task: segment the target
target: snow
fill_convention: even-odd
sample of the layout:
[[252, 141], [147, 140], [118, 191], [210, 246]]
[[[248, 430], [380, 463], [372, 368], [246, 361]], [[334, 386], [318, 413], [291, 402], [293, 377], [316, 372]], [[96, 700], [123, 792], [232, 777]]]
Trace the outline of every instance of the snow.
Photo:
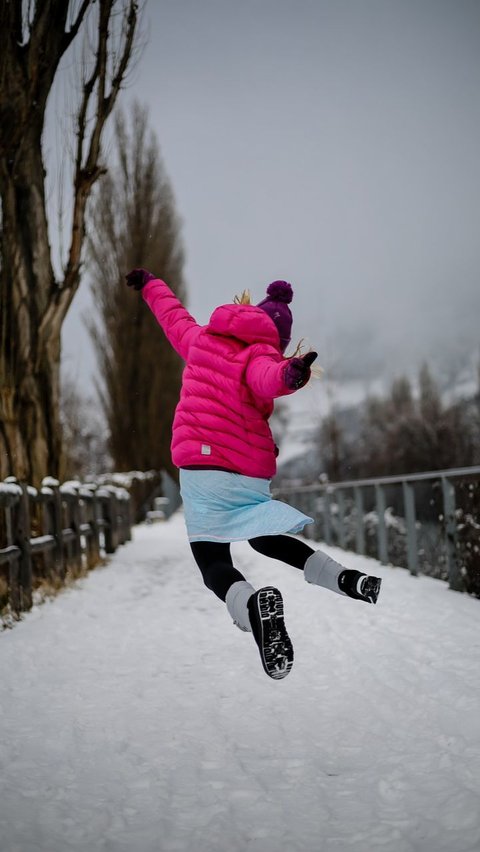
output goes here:
[[80, 482], [76, 480], [68, 481], [63, 483], [60, 487], [60, 491], [62, 495], [78, 496], [79, 489], [82, 487]]
[[42, 481], [42, 486], [48, 487], [51, 488], [59, 487], [60, 483], [59, 480], [51, 476], [46, 476]]
[[113, 486], [103, 486], [96, 491], [96, 496], [101, 498], [105, 498], [109, 499], [113, 494], [118, 500], [122, 500], [126, 501], [130, 499], [130, 496], [127, 490], [125, 489]]
[[22, 496], [22, 490], [21, 486], [11, 482], [5, 481], [0, 483], [0, 494], [9, 495], [17, 497]]
[[96, 481], [102, 484], [108, 484], [112, 483], [128, 489], [135, 480], [142, 481], [147, 481], [153, 479], [158, 475], [157, 471], [152, 470], [150, 471], [132, 471], [121, 473], [114, 473], [103, 475], [96, 477]]
[[0, 667], [2, 736], [0, 740], [0, 847], [3, 852], [293, 852], [476, 852], [480, 849], [480, 726], [479, 697], [480, 601], [448, 590], [446, 584], [324, 546], [327, 552], [351, 566], [384, 577], [381, 597], [376, 608], [306, 584], [298, 571], [258, 555], [245, 544], [232, 546], [236, 563], [256, 586], [277, 583], [284, 594], [287, 624], [297, 653], [291, 675], [281, 682], [265, 677], [252, 637], [233, 627], [223, 604], [204, 588], [189, 551], [180, 512], [168, 522], [135, 527], [133, 541], [121, 547], [105, 568], [99, 568], [0, 636]]

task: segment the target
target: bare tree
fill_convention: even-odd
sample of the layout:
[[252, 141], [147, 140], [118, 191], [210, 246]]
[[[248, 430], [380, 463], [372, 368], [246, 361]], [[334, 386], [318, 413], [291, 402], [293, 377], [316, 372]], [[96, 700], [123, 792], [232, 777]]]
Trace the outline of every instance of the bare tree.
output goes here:
[[426, 364], [420, 368], [418, 380], [418, 395], [414, 396], [410, 382], [405, 376], [393, 381], [389, 394], [384, 398], [369, 398], [365, 404], [360, 434], [351, 452], [359, 476], [374, 476], [391, 475], [469, 465], [474, 463], [476, 450], [475, 429], [468, 402], [464, 400], [449, 406], [443, 402], [436, 382]]
[[319, 433], [319, 438], [322, 456], [323, 466], [330, 480], [337, 481], [343, 478], [346, 461], [348, 457], [343, 434], [336, 411], [333, 408], [330, 412], [322, 421]]
[[116, 159], [118, 165], [103, 178], [94, 195], [89, 233], [89, 254], [93, 297], [98, 306], [99, 320], [89, 324], [98, 355], [101, 379], [100, 393], [109, 429], [109, 447], [115, 470], [150, 469], [165, 469], [176, 475], [170, 459], [171, 424], [180, 389], [182, 364], [140, 296], [126, 287], [125, 273], [134, 267], [143, 266], [165, 279], [181, 300], [185, 299], [183, 276], [184, 257], [180, 237], [180, 225], [175, 210], [173, 195], [154, 134], [148, 131], [147, 111], [135, 103], [132, 110], [129, 133], [124, 115], [118, 112], [115, 123]]
[[60, 476], [61, 480], [84, 478], [106, 473], [111, 468], [111, 462], [107, 450], [107, 432], [104, 420], [94, 399], [85, 396], [80, 392], [71, 378], [63, 375], [62, 380], [61, 405], [61, 419], [63, 435], [63, 449]]
[[[0, 54], [0, 189], [2, 212], [0, 291], [0, 477], [12, 473], [37, 485], [46, 473], [58, 474], [61, 458], [61, 432], [59, 422], [59, 374], [62, 324], [80, 282], [82, 247], [84, 243], [86, 203], [95, 182], [103, 170], [101, 159], [101, 140], [104, 127], [116, 101], [131, 58], [138, 16], [138, 2], [131, 0], [0, 0], [0, 30], [3, 39]], [[74, 156], [71, 229], [67, 254], [61, 276], [55, 276], [49, 240], [45, 185], [46, 172], [42, 144], [47, 100], [63, 57], [88, 22], [95, 37], [77, 75], [82, 82], [76, 121], [76, 144]]]

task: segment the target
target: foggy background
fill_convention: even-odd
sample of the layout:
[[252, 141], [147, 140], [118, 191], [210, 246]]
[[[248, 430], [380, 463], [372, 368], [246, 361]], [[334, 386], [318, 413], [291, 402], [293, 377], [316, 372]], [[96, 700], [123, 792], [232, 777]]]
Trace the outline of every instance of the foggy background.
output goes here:
[[[149, 1], [143, 18], [144, 44], [120, 105], [125, 108], [135, 98], [148, 105], [183, 223], [189, 308], [200, 323], [206, 323], [213, 308], [247, 287], [258, 302], [271, 279], [286, 278], [295, 287], [293, 340], [303, 337], [318, 351], [327, 376], [345, 384], [358, 379], [364, 386], [406, 372], [415, 373], [425, 357], [445, 386], [478, 357], [480, 304], [480, 97], [480, 4], [475, 0], [255, 0], [220, 0], [160, 2]], [[90, 392], [94, 358], [81, 316], [93, 309], [85, 281], [63, 328], [64, 363], [86, 392]]]

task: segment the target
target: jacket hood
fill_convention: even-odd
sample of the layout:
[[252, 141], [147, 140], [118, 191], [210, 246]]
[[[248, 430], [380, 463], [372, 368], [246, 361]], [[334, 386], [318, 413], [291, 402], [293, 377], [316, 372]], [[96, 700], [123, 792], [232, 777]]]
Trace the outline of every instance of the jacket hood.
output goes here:
[[207, 332], [233, 337], [247, 344], [263, 343], [271, 345], [278, 349], [280, 348], [280, 337], [274, 322], [261, 308], [250, 305], [227, 304], [217, 307], [214, 311], [206, 328]]

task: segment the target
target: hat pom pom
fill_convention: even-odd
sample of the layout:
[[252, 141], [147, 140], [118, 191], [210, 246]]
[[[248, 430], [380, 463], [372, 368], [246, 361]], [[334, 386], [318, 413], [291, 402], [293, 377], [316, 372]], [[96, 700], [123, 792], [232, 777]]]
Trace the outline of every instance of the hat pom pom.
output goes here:
[[276, 280], [269, 285], [267, 289], [267, 295], [274, 301], [283, 302], [289, 304], [293, 298], [293, 290], [289, 282], [280, 280]]

